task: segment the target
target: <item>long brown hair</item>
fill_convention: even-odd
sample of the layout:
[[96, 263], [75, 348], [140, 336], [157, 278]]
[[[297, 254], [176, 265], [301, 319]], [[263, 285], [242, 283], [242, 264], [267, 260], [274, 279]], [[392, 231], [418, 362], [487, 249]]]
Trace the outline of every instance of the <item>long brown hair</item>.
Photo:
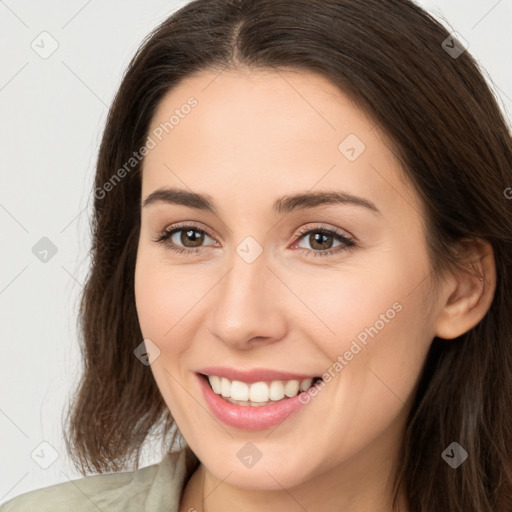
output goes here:
[[[109, 113], [97, 161], [92, 222], [92, 263], [79, 308], [84, 373], [68, 415], [67, 446], [82, 474], [138, 467], [142, 444], [160, 425], [162, 440], [173, 430], [173, 421], [149, 369], [133, 355], [142, 338], [134, 301], [134, 271], [140, 224], [141, 161], [127, 169], [126, 163], [146, 142], [150, 121], [165, 93], [198, 70], [220, 70], [240, 67], [313, 71], [333, 82], [365, 112], [386, 135], [406, 175], [422, 199], [426, 212], [427, 244], [436, 278], [459, 263], [457, 241], [479, 237], [492, 243], [497, 273], [496, 291], [490, 309], [479, 324], [455, 340], [433, 339], [409, 415], [395, 478], [395, 497], [404, 490], [410, 512], [511, 512], [512, 501], [512, 199], [503, 191], [512, 186], [512, 145], [510, 132], [494, 96], [468, 50], [456, 56], [449, 48], [461, 49], [442, 25], [410, 0], [195, 0], [174, 13], [149, 35], [129, 65]], [[468, 460], [453, 470], [440, 455], [455, 440], [469, 453]]]

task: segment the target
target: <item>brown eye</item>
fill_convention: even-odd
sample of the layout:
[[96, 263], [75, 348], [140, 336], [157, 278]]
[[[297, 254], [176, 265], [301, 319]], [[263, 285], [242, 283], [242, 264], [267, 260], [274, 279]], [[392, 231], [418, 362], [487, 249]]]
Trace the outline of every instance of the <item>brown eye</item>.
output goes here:
[[163, 231], [158, 238], [153, 241], [165, 244], [166, 247], [177, 252], [197, 252], [200, 250], [207, 238], [214, 242], [214, 240], [203, 230], [191, 225], [184, 225], [180, 226], [172, 226]]
[[187, 247], [197, 247], [201, 245], [205, 237], [205, 233], [199, 230], [195, 229], [186, 230], [180, 229], [182, 230], [175, 230], [175, 234], [181, 232], [181, 236], [179, 238], [180, 243]]
[[[302, 251], [306, 251], [307, 254], [312, 253], [313, 257], [320, 256], [329, 256], [349, 249], [356, 245], [355, 241], [342, 233], [322, 226], [322, 227], [315, 228], [303, 231], [297, 235], [299, 241], [305, 240], [310, 246], [311, 250], [300, 245], [301, 242], [294, 242]], [[204, 247], [209, 247], [204, 242], [208, 239], [215, 243], [215, 241], [207, 232], [192, 225], [186, 225], [176, 226], [167, 227], [154, 242], [162, 243], [169, 249], [179, 253], [197, 253]]]
[[331, 249], [334, 239], [333, 235], [328, 235], [323, 233], [317, 232], [313, 232], [308, 236], [308, 241], [313, 249], [322, 250]]
[[[299, 242], [296, 243], [300, 249], [313, 254], [313, 256], [326, 256], [333, 255], [339, 252], [347, 250], [356, 245], [355, 241], [342, 233], [334, 230], [323, 227], [314, 228], [302, 231], [298, 235]], [[304, 247], [301, 243], [306, 242], [311, 248]], [[338, 244], [334, 245], [336, 241]]]

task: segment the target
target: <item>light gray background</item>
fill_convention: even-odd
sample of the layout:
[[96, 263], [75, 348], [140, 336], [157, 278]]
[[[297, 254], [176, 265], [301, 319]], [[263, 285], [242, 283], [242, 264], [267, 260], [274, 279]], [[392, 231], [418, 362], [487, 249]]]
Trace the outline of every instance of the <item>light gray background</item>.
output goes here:
[[[2, 152], [0, 202], [1, 241], [0, 304], [2, 331], [0, 381], [2, 393], [0, 403], [0, 503], [26, 491], [79, 477], [66, 454], [62, 438], [61, 419], [64, 406], [80, 372], [79, 351], [75, 324], [78, 299], [89, 264], [89, 213], [91, 209], [94, 165], [107, 112], [126, 65], [147, 33], [186, 1], [155, 0], [145, 1], [82, 0], [37, 2], [9, 0], [0, 2], [1, 38], [0, 100]], [[418, 2], [439, 17], [443, 16], [449, 29], [457, 31], [469, 44], [469, 51], [479, 60], [509, 119], [512, 111], [512, 0], [451, 0], [439, 1], [423, 0]], [[43, 237], [48, 237], [57, 248], [57, 253], [46, 262], [39, 261], [31, 249]], [[144, 455], [144, 465], [159, 461], [160, 455], [149, 446]], [[52, 38], [59, 44], [57, 50], [45, 60], [33, 49], [32, 44], [41, 52], [51, 50]], [[39, 36], [44, 30], [52, 36]]]

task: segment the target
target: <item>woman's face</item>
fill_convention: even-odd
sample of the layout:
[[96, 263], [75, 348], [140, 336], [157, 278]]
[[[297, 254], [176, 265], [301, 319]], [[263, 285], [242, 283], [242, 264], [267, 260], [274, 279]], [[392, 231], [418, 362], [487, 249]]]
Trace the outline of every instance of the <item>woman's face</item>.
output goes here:
[[[135, 276], [136, 305], [142, 333], [153, 348], [151, 368], [159, 388], [182, 434], [210, 474], [234, 486], [255, 489], [291, 488], [314, 480], [326, 482], [326, 474], [344, 475], [345, 481], [365, 481], [381, 478], [397, 450], [416, 383], [435, 330], [436, 308], [428, 289], [432, 279], [422, 222], [422, 207], [415, 192], [401, 176], [397, 161], [373, 124], [333, 84], [314, 74], [288, 71], [225, 71], [219, 74], [205, 70], [172, 89], [161, 102], [151, 124], [143, 172], [141, 228]], [[213, 384], [241, 400], [264, 400], [257, 406], [234, 404], [216, 394], [200, 373], [223, 377]], [[297, 393], [295, 380], [323, 376], [325, 380], [307, 393], [278, 401], [283, 392]], [[157, 190], [180, 190], [182, 194], [153, 195]], [[178, 228], [163, 242], [154, 240]], [[212, 209], [202, 200], [188, 194], [204, 195]]]

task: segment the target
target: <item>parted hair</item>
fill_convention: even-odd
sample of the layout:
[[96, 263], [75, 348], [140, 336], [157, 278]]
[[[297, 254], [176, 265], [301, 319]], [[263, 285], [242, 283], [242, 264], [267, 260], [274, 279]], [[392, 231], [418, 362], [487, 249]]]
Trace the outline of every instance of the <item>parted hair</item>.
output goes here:
[[[481, 238], [492, 244], [497, 274], [496, 292], [488, 312], [476, 326], [454, 340], [433, 339], [408, 416], [394, 479], [394, 497], [404, 491], [410, 512], [511, 512], [512, 506], [512, 247], [512, 145], [510, 132], [495, 94], [475, 59], [455, 41], [443, 24], [410, 0], [195, 0], [173, 13], [147, 36], [126, 69], [107, 118], [96, 164], [95, 187], [91, 220], [91, 264], [81, 299], [78, 322], [84, 372], [66, 410], [66, 443], [73, 460], [83, 474], [138, 467], [144, 443], [157, 432], [162, 441], [176, 434], [175, 425], [149, 368], [134, 357], [134, 350], [143, 340], [134, 301], [134, 274], [140, 226], [142, 160], [106, 193], [105, 185], [145, 142], [153, 115], [167, 92], [195, 72], [245, 68], [251, 69], [312, 71], [330, 80], [372, 119], [386, 137], [403, 172], [420, 197], [425, 210], [426, 242], [435, 280], [454, 268], [468, 270], [461, 257], [460, 241]], [[456, 470], [444, 461], [440, 454], [455, 440], [469, 455]]]

